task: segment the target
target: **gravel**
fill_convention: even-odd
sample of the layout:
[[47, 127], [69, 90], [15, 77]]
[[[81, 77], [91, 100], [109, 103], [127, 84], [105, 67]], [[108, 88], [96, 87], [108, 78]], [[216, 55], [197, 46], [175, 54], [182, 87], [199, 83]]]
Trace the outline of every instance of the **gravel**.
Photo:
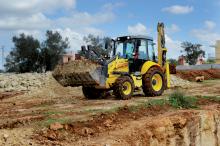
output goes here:
[[40, 74], [36, 73], [32, 73], [16, 74], [12, 73], [0, 74], [0, 89], [1, 93], [3, 91], [7, 92], [14, 91], [29, 91], [41, 88], [48, 82], [49, 78], [51, 75], [51, 73], [47, 72], [49, 73], [44, 73]]
[[170, 79], [171, 78], [170, 84], [171, 82], [171, 87], [177, 87], [188, 88], [192, 87], [197, 83], [193, 82], [192, 82], [182, 79], [181, 78], [174, 75], [171, 75]]

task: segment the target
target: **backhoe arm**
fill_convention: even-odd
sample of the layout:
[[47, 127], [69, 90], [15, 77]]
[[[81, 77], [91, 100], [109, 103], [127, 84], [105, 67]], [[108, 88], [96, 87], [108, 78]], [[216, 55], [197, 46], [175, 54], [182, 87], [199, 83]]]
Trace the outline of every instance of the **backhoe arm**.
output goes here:
[[165, 39], [164, 24], [162, 23], [158, 23], [157, 29], [158, 31], [158, 63], [166, 72], [165, 71], [166, 75], [167, 85], [168, 89], [170, 86], [170, 75], [169, 66], [169, 62], [167, 62], [167, 56], [166, 58], [167, 52], [168, 51], [165, 45]]

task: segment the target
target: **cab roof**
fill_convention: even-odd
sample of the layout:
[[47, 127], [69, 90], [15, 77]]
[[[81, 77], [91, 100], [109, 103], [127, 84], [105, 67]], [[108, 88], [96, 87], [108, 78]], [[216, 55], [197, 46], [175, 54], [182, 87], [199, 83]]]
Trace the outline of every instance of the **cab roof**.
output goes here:
[[122, 36], [117, 38], [117, 40], [121, 40], [130, 39], [143, 39], [152, 40], [153, 42], [153, 38], [148, 36], [142, 35], [133, 35], [129, 36]]

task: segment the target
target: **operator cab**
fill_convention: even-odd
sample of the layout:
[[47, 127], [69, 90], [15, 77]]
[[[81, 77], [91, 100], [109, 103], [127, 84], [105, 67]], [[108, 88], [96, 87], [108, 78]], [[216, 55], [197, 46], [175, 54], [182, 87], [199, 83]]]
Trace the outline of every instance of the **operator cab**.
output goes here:
[[156, 58], [155, 55], [153, 39], [151, 37], [143, 36], [126, 36], [122, 37], [118, 37], [115, 41], [115, 46], [113, 52], [113, 56], [117, 55], [122, 58], [128, 59], [129, 61], [129, 68], [130, 72], [140, 72], [142, 65], [147, 61], [152, 61], [156, 62]]

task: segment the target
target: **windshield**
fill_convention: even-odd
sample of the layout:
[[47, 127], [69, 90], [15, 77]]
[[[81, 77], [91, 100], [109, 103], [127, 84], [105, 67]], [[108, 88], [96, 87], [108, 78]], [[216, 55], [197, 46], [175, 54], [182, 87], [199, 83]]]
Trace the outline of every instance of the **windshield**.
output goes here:
[[115, 54], [113, 55], [118, 55], [119, 57], [126, 58], [133, 58], [134, 47], [134, 43], [130, 41], [126, 41], [122, 42], [116, 42], [116, 47]]

